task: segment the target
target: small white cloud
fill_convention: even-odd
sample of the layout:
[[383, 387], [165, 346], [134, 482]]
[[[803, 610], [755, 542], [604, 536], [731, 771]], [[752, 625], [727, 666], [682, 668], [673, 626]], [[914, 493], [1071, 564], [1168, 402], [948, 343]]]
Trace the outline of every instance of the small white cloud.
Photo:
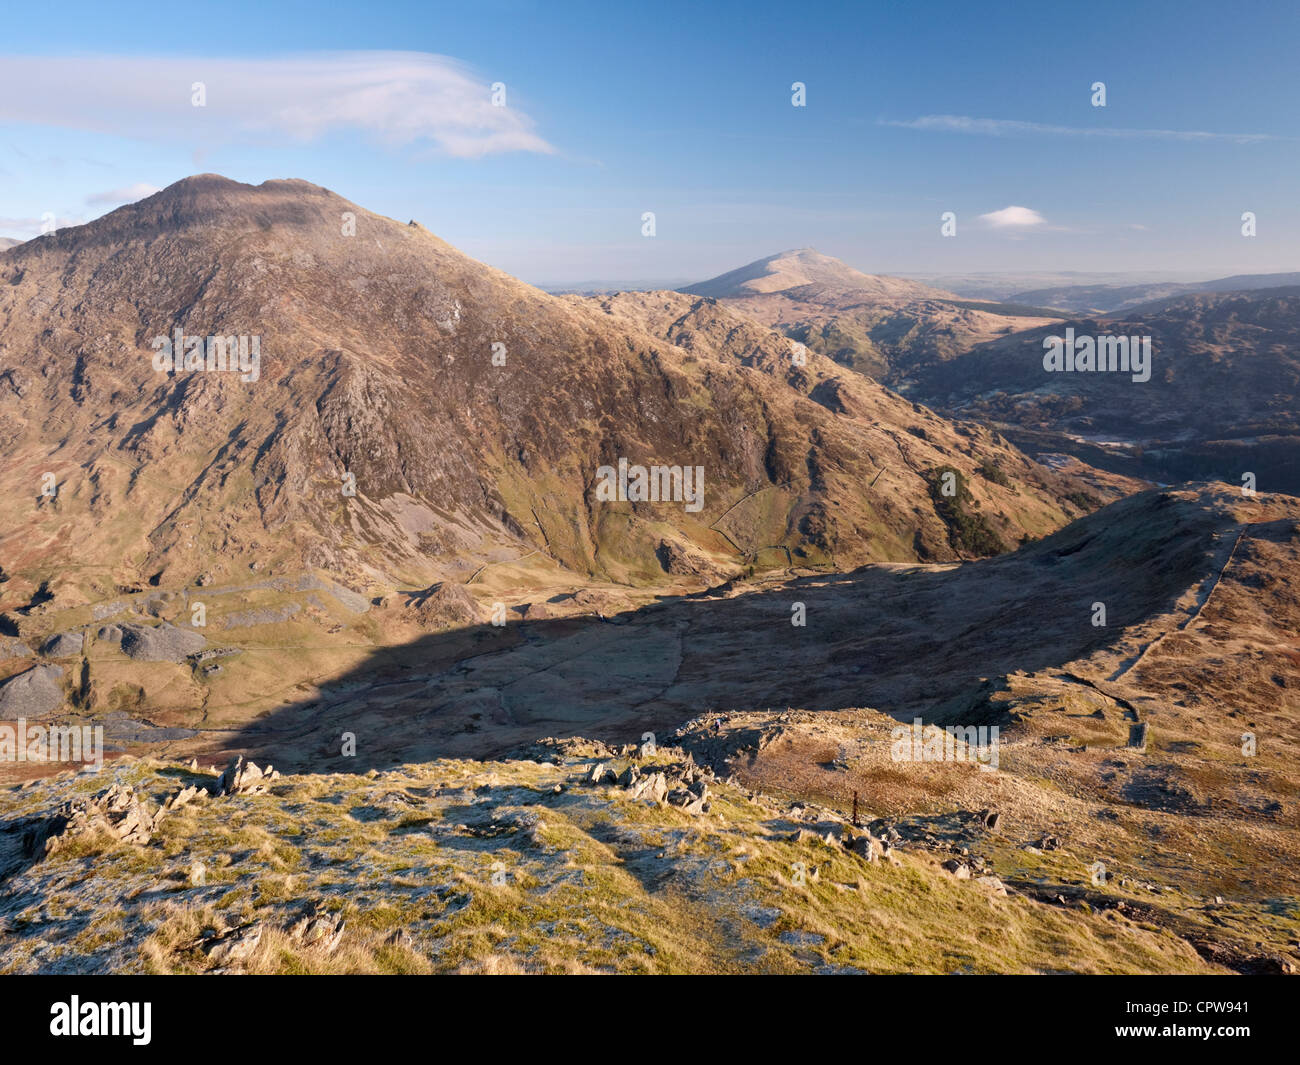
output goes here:
[[116, 205], [132, 203], [161, 191], [160, 187], [142, 182], [128, 186], [110, 190], [88, 196], [85, 202], [89, 205]]
[[1043, 225], [1047, 222], [1038, 212], [1026, 207], [1012, 205], [997, 211], [981, 215], [979, 219], [994, 228], [1025, 228]]

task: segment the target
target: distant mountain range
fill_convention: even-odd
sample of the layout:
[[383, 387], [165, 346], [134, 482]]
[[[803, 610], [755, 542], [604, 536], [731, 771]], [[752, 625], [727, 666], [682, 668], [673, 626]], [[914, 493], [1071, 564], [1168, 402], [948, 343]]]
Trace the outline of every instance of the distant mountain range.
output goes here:
[[1114, 313], [1131, 309], [1150, 302], [1193, 293], [1222, 293], [1259, 290], [1300, 285], [1300, 272], [1251, 275], [1238, 275], [1200, 282], [1158, 282], [1130, 285], [1070, 285], [1034, 289], [1016, 293], [1010, 299], [1032, 303], [1038, 303], [1082, 313]]
[[[1300, 274], [1239, 275], [1208, 281], [1145, 281], [1139, 284], [1070, 284], [1018, 291], [1014, 303], [970, 300], [918, 281], [864, 274], [810, 248], [774, 255], [682, 290], [712, 298], [934, 408], [993, 424], [1034, 453], [1065, 452], [1110, 471], [1160, 480], [1221, 479], [1237, 482], [1245, 471], [1264, 478], [1272, 489], [1300, 493], [1300, 361]], [[1068, 329], [1079, 335], [1153, 336], [1153, 379], [1142, 384], [1119, 374], [1044, 373], [1043, 341]], [[1115, 306], [1110, 312], [1051, 308]]]
[[[906, 393], [946, 410], [1034, 433], [1037, 446], [1070, 450], [1063, 437], [1124, 442], [1141, 459], [1145, 475], [1165, 480], [1220, 479], [1239, 484], [1244, 473], [1255, 473], [1260, 489], [1300, 494], [1300, 285], [1280, 288], [1185, 294], [1132, 307], [1110, 316], [1080, 317], [978, 345], [951, 361], [922, 368]], [[1151, 336], [1151, 380], [1136, 383], [1129, 374], [1086, 372], [1047, 373], [1044, 369], [1045, 340], [1070, 328], [1078, 336]], [[1089, 459], [1102, 461], [1094, 449]]]

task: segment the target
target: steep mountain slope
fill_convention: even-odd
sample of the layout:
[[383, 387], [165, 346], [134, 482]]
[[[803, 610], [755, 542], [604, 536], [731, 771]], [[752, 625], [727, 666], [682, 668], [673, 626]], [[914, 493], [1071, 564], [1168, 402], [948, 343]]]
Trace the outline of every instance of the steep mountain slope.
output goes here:
[[[361, 590], [467, 577], [484, 564], [536, 553], [579, 575], [637, 583], [692, 573], [705, 580], [752, 565], [955, 556], [942, 514], [931, 499], [924, 473], [947, 463], [976, 483], [974, 505], [989, 504], [991, 526], [1006, 543], [1052, 531], [1080, 509], [1062, 500], [1072, 489], [980, 430], [953, 426], [811, 356], [803, 368], [777, 356], [780, 339], [758, 331], [746, 340], [766, 353], [749, 360], [744, 345], [680, 347], [580, 300], [552, 297], [468, 258], [415, 224], [399, 225], [303, 181], [271, 181], [255, 188], [205, 174], [89, 223], [30, 241], [0, 255], [0, 445], [5, 451], [0, 556], [13, 580], [4, 601], [21, 606], [51, 579], [68, 604], [110, 597], [120, 589], [232, 580], [254, 568], [278, 573], [323, 568]], [[632, 464], [703, 468], [703, 502], [604, 502], [597, 496], [599, 471], [623, 458]], [[261, 363], [245, 372], [160, 372], [154, 365], [153, 339], [184, 335], [257, 337]], [[1007, 486], [970, 477], [981, 464], [1005, 470]]]
[[[1121, 316], [1078, 319], [980, 345], [955, 360], [925, 368], [907, 393], [932, 405], [1035, 434], [1015, 438], [1045, 448], [1070, 449], [1063, 436], [1121, 441], [1143, 450], [1129, 472], [1169, 481], [1205, 477], [1240, 483], [1243, 472], [1254, 472], [1260, 489], [1300, 492], [1300, 287], [1189, 295], [1132, 308]], [[1140, 383], [1125, 373], [1045, 372], [1043, 364], [1045, 337], [1062, 335], [1071, 327], [1077, 336], [1151, 336], [1151, 379]]]
[[967, 300], [917, 282], [862, 273], [810, 248], [773, 255], [680, 291], [724, 301], [728, 306], [807, 345], [810, 349], [887, 384], [905, 379], [917, 366], [952, 356], [994, 336], [1027, 329], [1051, 319], [1036, 309]]

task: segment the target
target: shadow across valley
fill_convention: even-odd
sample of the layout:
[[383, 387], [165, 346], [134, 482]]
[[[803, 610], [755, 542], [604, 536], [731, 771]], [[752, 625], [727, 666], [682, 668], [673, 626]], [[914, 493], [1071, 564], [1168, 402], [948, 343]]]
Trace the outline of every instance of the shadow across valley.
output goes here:
[[[227, 746], [294, 773], [362, 771], [441, 757], [493, 758], [547, 736], [580, 736], [620, 743], [638, 741], [647, 730], [659, 736], [706, 711], [796, 707], [819, 712], [869, 706], [900, 718], [957, 721], [977, 711], [989, 688], [982, 681], [1016, 671], [1051, 670], [1099, 651], [1121, 657], [1132, 652], [1133, 635], [1124, 629], [1174, 611], [1181, 596], [1217, 571], [1232, 519], [1194, 499], [1149, 492], [1106, 509], [1012, 555], [955, 566], [870, 566], [846, 574], [790, 579], [737, 595], [723, 591], [670, 599], [607, 619], [589, 616], [512, 621], [506, 626], [478, 625], [431, 634], [401, 646], [380, 648], [360, 667], [321, 686], [317, 697], [277, 709], [245, 727]], [[1098, 601], [1108, 608], [1105, 626], [1092, 624]]]

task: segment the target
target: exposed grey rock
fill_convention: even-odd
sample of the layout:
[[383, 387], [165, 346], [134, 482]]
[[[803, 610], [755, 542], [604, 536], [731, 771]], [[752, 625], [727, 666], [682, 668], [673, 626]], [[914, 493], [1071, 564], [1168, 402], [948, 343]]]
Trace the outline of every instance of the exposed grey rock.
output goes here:
[[264, 771], [251, 762], [246, 762], [243, 756], [239, 755], [231, 761], [216, 782], [215, 789], [217, 795], [242, 794], [257, 794], [265, 792], [267, 783], [280, 777], [269, 764]]
[[782, 943], [793, 946], [815, 946], [824, 942], [825, 937], [820, 934], [797, 930], [789, 930], [780, 934], [778, 938]]
[[869, 833], [854, 838], [850, 844], [850, 849], [868, 862], [874, 862], [876, 857], [877, 843]]
[[28, 645], [19, 640], [6, 637], [0, 637], [0, 660], [32, 657], [33, 653]]
[[302, 917], [287, 930], [288, 937], [296, 943], [321, 950], [327, 954], [332, 954], [337, 948], [343, 935], [346, 925], [340, 916], [327, 914]]
[[19, 718], [40, 718], [51, 714], [64, 703], [64, 695], [60, 682], [64, 669], [59, 666], [44, 663], [0, 682], [0, 719], [15, 720]]
[[230, 614], [223, 621], [223, 628], [228, 629], [278, 623], [289, 619], [301, 611], [301, 604], [292, 601], [277, 608], [265, 607]]
[[163, 812], [152, 813], [130, 786], [116, 783], [106, 791], [92, 798], [75, 800], [63, 805], [48, 826], [44, 849], [47, 855], [56, 852], [68, 840], [84, 834], [99, 831], [107, 832], [124, 842], [143, 845], [149, 842]]
[[178, 792], [167, 799], [164, 808], [171, 810], [178, 809], [196, 799], [209, 794], [207, 789], [193, 785], [184, 787]]
[[46, 657], [66, 657], [77, 656], [81, 654], [84, 646], [84, 636], [78, 632], [66, 632], [52, 635], [43, 642], [40, 648], [40, 653]]
[[956, 859], [950, 859], [944, 862], [942, 867], [958, 879], [970, 879], [970, 868], [966, 863]]
[[263, 924], [258, 923], [231, 931], [210, 940], [203, 946], [210, 962], [221, 965], [247, 960], [252, 954], [260, 942], [263, 931]]
[[650, 799], [656, 802], [662, 802], [669, 798], [669, 790], [666, 776], [661, 772], [654, 772], [641, 779], [630, 788], [630, 797], [634, 799], [643, 798]]
[[367, 597], [333, 581], [323, 580], [311, 574], [299, 576], [295, 586], [296, 590], [304, 591], [313, 590], [326, 592], [336, 599], [344, 608], [354, 613], [365, 613], [370, 609], [371, 603]]
[[202, 650], [206, 644], [206, 639], [200, 634], [165, 622], [155, 627], [130, 623], [122, 625], [121, 650], [131, 658], [140, 661], [164, 661], [181, 662], [189, 655]]

